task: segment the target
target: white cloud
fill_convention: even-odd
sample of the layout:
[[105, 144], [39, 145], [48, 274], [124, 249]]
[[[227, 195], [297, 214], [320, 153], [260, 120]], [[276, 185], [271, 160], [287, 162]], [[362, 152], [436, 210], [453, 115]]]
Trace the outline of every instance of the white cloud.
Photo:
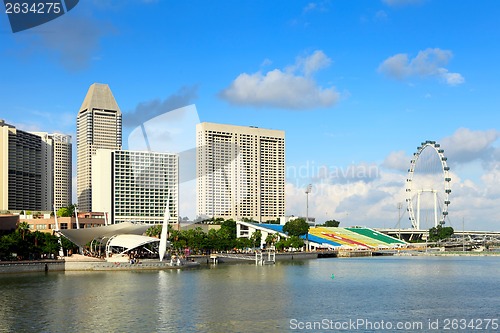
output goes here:
[[332, 184], [346, 184], [359, 181], [370, 182], [379, 178], [379, 167], [374, 163], [362, 162], [358, 164], [351, 164], [344, 168], [340, 168], [336, 166], [329, 166], [331, 167], [323, 166], [318, 168], [317, 172], [311, 172], [311, 179]]
[[32, 124], [28, 124], [13, 122], [7, 120], [7, 121], [4, 122], [15, 127], [18, 129], [28, 132], [40, 132], [44, 130], [38, 125]]
[[[396, 203], [405, 201], [404, 176], [392, 173], [380, 172], [379, 177], [373, 180], [355, 180], [345, 183], [331, 183], [327, 181], [322, 181], [314, 184], [309, 199], [309, 215], [316, 217], [319, 223], [327, 219], [336, 219], [342, 221], [342, 226], [363, 225], [374, 227], [384, 226], [385, 221], [397, 221]], [[285, 188], [287, 211], [287, 215], [305, 215], [305, 199], [304, 188], [288, 181]]]
[[[304, 58], [298, 57], [296, 62], [293, 66], [289, 66], [283, 70], [275, 69], [264, 74], [260, 71], [252, 74], [242, 73], [225, 89], [219, 93], [219, 97], [226, 100], [233, 105], [242, 106], [272, 107], [296, 110], [301, 110], [330, 107], [334, 105], [338, 102], [340, 95], [333, 86], [328, 88], [323, 88], [317, 84], [311, 75], [319, 70], [327, 67], [331, 64], [331, 60], [321, 51], [319, 50], [314, 52], [311, 56]], [[296, 72], [302, 72], [302, 75]]]
[[387, 59], [379, 66], [378, 71], [388, 77], [394, 79], [401, 80], [413, 77], [418, 77], [422, 78], [429, 77], [434, 77], [450, 85], [457, 85], [465, 82], [465, 80], [461, 74], [457, 73], [449, 73], [448, 69], [441, 67], [447, 65], [453, 56], [452, 52], [448, 50], [442, 50], [438, 48], [429, 48], [419, 52], [416, 57], [410, 60], [408, 54], [403, 53], [392, 56]]
[[[362, 225], [373, 227], [396, 227], [398, 219], [397, 203], [403, 203], [401, 226], [409, 229], [410, 223], [406, 209], [406, 179], [411, 157], [406, 155], [404, 151], [395, 151], [388, 155], [381, 165], [385, 169], [377, 169], [376, 177], [346, 177], [352, 174], [348, 170], [358, 170], [362, 167], [370, 167], [374, 164], [365, 162], [345, 168], [346, 172], [332, 172], [332, 168], [319, 168], [313, 176], [310, 172], [298, 173], [296, 178], [287, 178], [286, 190], [286, 215], [305, 215], [305, 203], [304, 184], [313, 182], [313, 190], [309, 197], [309, 215], [316, 217], [318, 222], [333, 218], [341, 221], [343, 226]], [[459, 128], [452, 135], [440, 140], [441, 145], [445, 150], [449, 163], [468, 163], [475, 160], [490, 161], [490, 163], [479, 163], [475, 176], [479, 172], [481, 176], [472, 180], [462, 176], [460, 172], [469, 173], [464, 168], [453, 168], [450, 172], [452, 193], [450, 197], [449, 218], [446, 223], [457, 229], [461, 229], [461, 219], [465, 218], [467, 230], [499, 230], [500, 224], [497, 217], [500, 216], [500, 161], [491, 157], [500, 148], [494, 146], [500, 136], [500, 132], [493, 130], [475, 131], [465, 128]], [[427, 212], [433, 216], [433, 210], [428, 207]]]
[[406, 155], [405, 151], [393, 151], [387, 156], [382, 164], [383, 167], [390, 169], [401, 171], [407, 171], [409, 167], [409, 163], [411, 159], [411, 157], [407, 156]]
[[[401, 227], [405, 229], [410, 228], [411, 224], [408, 218], [405, 186], [406, 174], [381, 171], [380, 177], [370, 182], [360, 181], [344, 184], [334, 184], [323, 182], [313, 184], [313, 192], [309, 195], [309, 216], [315, 217], [320, 224], [327, 219], [336, 219], [341, 221], [341, 226], [347, 227], [357, 225], [379, 228], [385, 227], [392, 228], [397, 228], [398, 222], [398, 203], [403, 203]], [[451, 173], [452, 182], [451, 203], [448, 209], [450, 218], [445, 222], [456, 229], [461, 229], [461, 219], [465, 218], [467, 230], [498, 230], [500, 224], [497, 219], [500, 214], [500, 172], [498, 168], [493, 170], [485, 170], [481, 182], [477, 183], [467, 179], [463, 180], [456, 173]], [[304, 216], [306, 209], [304, 187], [288, 181], [285, 188], [286, 198], [286, 215]], [[427, 209], [431, 214], [433, 209]]]
[[480, 130], [472, 131], [467, 128], [459, 128], [450, 136], [443, 138], [440, 143], [443, 148], [447, 157], [450, 161], [458, 163], [469, 162], [478, 158], [489, 159], [491, 154], [493, 153], [493, 144], [500, 136], [500, 132], [493, 129], [484, 131]]
[[321, 50], [317, 50], [310, 56], [305, 58], [297, 57], [297, 68], [301, 69], [307, 77], [314, 73], [321, 69], [326, 68], [330, 66], [333, 61], [325, 55]]
[[269, 66], [273, 63], [272, 62], [270, 59], [266, 58], [266, 60], [265, 58], [261, 65], [261, 67]]
[[[476, 160], [480, 160], [484, 162], [500, 160], [500, 149], [493, 146], [500, 136], [500, 132], [493, 129], [483, 131], [479, 130], [473, 131], [467, 128], [459, 128], [450, 136], [445, 137], [439, 141], [445, 155], [448, 159], [448, 164], [454, 164], [467, 163]], [[385, 159], [381, 166], [388, 169], [406, 172], [409, 166], [411, 156], [406, 155], [405, 151], [392, 151]]]

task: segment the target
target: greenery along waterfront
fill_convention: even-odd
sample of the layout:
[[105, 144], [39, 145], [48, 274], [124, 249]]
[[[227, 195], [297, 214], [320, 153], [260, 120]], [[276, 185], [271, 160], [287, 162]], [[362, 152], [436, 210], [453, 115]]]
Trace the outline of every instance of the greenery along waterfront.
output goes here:
[[0, 260], [10, 260], [15, 259], [24, 260], [45, 258], [49, 258], [58, 255], [61, 245], [65, 253], [66, 254], [70, 251], [75, 251], [79, 248], [68, 240], [61, 237], [61, 243], [60, 245], [58, 237], [54, 235], [37, 231], [31, 232], [26, 222], [22, 222], [14, 232], [0, 237]]
[[[236, 229], [236, 222], [231, 219], [225, 221], [223, 219], [209, 220], [209, 222], [220, 226], [220, 229], [210, 229], [207, 234], [199, 227], [192, 229], [180, 231], [174, 229], [169, 224], [169, 239], [172, 243], [173, 249], [180, 250], [188, 248], [197, 252], [205, 253], [215, 251], [226, 251], [234, 249], [239, 249], [260, 247], [262, 239], [262, 234], [259, 230], [255, 232], [248, 238], [243, 237], [237, 238]], [[298, 237], [307, 233], [309, 227], [302, 218], [285, 224], [284, 230], [291, 236], [286, 239], [280, 237], [278, 233], [268, 235], [265, 240], [266, 246], [274, 246], [280, 250], [287, 248], [300, 248], [304, 246], [304, 241]], [[155, 225], [147, 230], [146, 235], [158, 238], [162, 230], [162, 225]]]
[[[248, 238], [242, 237], [237, 239], [236, 222], [231, 219], [225, 221], [219, 218], [203, 221], [208, 224], [218, 225], [219, 229], [213, 228], [206, 232], [199, 227], [187, 230], [175, 230], [169, 224], [169, 240], [171, 241], [173, 250], [179, 251], [189, 249], [194, 253], [210, 253], [214, 251], [222, 251], [239, 250], [251, 248], [260, 248], [262, 239], [266, 247], [273, 247], [277, 250], [281, 251], [288, 248], [299, 249], [303, 248], [305, 244], [301, 237], [309, 232], [309, 226], [304, 219], [297, 219], [286, 223], [282, 229], [289, 237], [281, 237], [279, 233], [268, 234], [264, 240], [262, 233], [258, 230]], [[22, 222], [14, 232], [0, 237], [0, 260], [52, 258], [59, 254], [61, 246], [65, 254], [78, 251], [78, 247], [63, 237], [59, 239], [54, 235], [37, 231], [30, 231], [27, 223]], [[453, 234], [453, 228], [439, 226], [429, 229], [430, 240], [435, 241], [448, 238]], [[152, 225], [146, 232], [147, 236], [160, 237], [163, 225]], [[57, 215], [72, 215], [74, 207], [70, 206], [60, 210]], [[333, 220], [325, 222], [325, 226], [338, 226], [341, 222]], [[245, 222], [255, 222], [250, 219]], [[278, 224], [279, 221], [272, 221]]]
[[[207, 234], [199, 227], [193, 229], [180, 231], [174, 229], [169, 225], [169, 239], [174, 250], [190, 249], [195, 253], [209, 253], [215, 251], [227, 251], [235, 249], [243, 249], [260, 247], [262, 239], [262, 231], [256, 231], [248, 238], [236, 238], [236, 222], [232, 220], [215, 219], [204, 222], [220, 225], [219, 229], [210, 229]], [[13, 232], [0, 237], [0, 260], [24, 260], [29, 259], [52, 258], [58, 255], [62, 245], [65, 254], [78, 251], [78, 247], [70, 241], [61, 236], [60, 240], [54, 235], [37, 231], [30, 231], [28, 224], [24, 222], [19, 224], [18, 228]], [[286, 248], [300, 248], [304, 246], [304, 241], [298, 237], [307, 233], [309, 227], [302, 218], [288, 223], [283, 227], [290, 237], [284, 239], [277, 233], [268, 235], [265, 240], [266, 246], [273, 246], [280, 251]], [[163, 225], [153, 225], [146, 232], [147, 236], [160, 237]]]

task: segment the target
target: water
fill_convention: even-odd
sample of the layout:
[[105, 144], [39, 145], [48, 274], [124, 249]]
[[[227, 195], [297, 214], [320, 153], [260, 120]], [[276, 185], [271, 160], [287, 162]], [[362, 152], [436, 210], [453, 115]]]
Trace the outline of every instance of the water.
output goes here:
[[[250, 332], [291, 331], [300, 323], [328, 321], [335, 329], [334, 323], [362, 320], [373, 323], [423, 323], [415, 331], [430, 331], [429, 322], [439, 321], [439, 331], [444, 331], [445, 319], [469, 320], [500, 318], [500, 258], [490, 257], [377, 257], [373, 258], [345, 258], [279, 262], [275, 265], [257, 266], [250, 264], [234, 264], [202, 267], [198, 269], [142, 272], [80, 272], [0, 275], [0, 331], [20, 332], [24, 331], [49, 332], [86, 331], [115, 332]], [[355, 329], [351, 326], [347, 331], [382, 331], [371, 327], [362, 326]], [[452, 329], [450, 320], [449, 331], [477, 331], [472, 329]], [[482, 331], [499, 331], [490, 329], [486, 330], [483, 322]], [[399, 331], [394, 328], [386, 331]]]

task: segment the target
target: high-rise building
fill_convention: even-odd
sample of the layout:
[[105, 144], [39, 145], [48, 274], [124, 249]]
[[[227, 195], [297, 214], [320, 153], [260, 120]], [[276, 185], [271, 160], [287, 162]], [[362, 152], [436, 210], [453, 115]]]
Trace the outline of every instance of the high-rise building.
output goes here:
[[179, 192], [179, 158], [177, 154], [163, 153], [144, 151], [137, 151], [98, 149], [92, 160], [92, 177], [93, 181], [92, 194], [92, 206], [94, 211], [107, 213], [111, 223], [117, 223], [124, 222], [163, 223], [165, 210], [168, 201], [170, 217], [169, 222], [178, 222]]
[[121, 112], [108, 85], [96, 83], [90, 87], [78, 114], [77, 119], [77, 199], [79, 211], [92, 211], [92, 156], [95, 155], [97, 149], [107, 149], [120, 150], [122, 143], [122, 125]]
[[6, 124], [3, 120], [0, 120], [0, 184], [1, 188], [0, 197], [0, 210], [26, 210], [37, 211], [42, 210], [42, 176], [44, 172], [42, 168], [42, 142], [39, 136], [17, 129], [14, 126]]
[[72, 203], [72, 149], [71, 136], [57, 133], [50, 134], [45, 132], [31, 132], [41, 137], [42, 143], [42, 170], [44, 170], [41, 181], [42, 183], [42, 210], [47, 211], [52, 211], [55, 204], [56, 210], [65, 207]]
[[272, 220], [285, 215], [285, 131], [209, 123], [204, 122], [197, 125], [197, 160], [196, 164], [197, 182], [197, 217], [247, 218], [257, 221], [263, 221]]

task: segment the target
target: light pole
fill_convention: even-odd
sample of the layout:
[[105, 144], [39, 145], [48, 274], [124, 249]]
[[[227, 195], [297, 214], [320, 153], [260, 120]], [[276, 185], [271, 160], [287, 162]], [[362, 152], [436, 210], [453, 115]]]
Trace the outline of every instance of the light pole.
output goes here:
[[400, 201], [397, 205], [397, 206], [399, 213], [398, 221], [399, 227], [399, 240], [401, 240], [401, 210], [403, 205]]
[[[306, 191], [305, 190], [306, 196], [306, 222], [309, 227], [308, 210], [308, 197], [309, 193], [311, 193], [312, 188], [312, 184], [308, 184]], [[308, 237], [308, 233], [306, 233], [306, 249], [309, 250], [310, 250], [309, 246]]]
[[463, 218], [463, 233], [462, 242], [463, 248], [463, 252], [465, 252], [465, 227], [464, 216]]

